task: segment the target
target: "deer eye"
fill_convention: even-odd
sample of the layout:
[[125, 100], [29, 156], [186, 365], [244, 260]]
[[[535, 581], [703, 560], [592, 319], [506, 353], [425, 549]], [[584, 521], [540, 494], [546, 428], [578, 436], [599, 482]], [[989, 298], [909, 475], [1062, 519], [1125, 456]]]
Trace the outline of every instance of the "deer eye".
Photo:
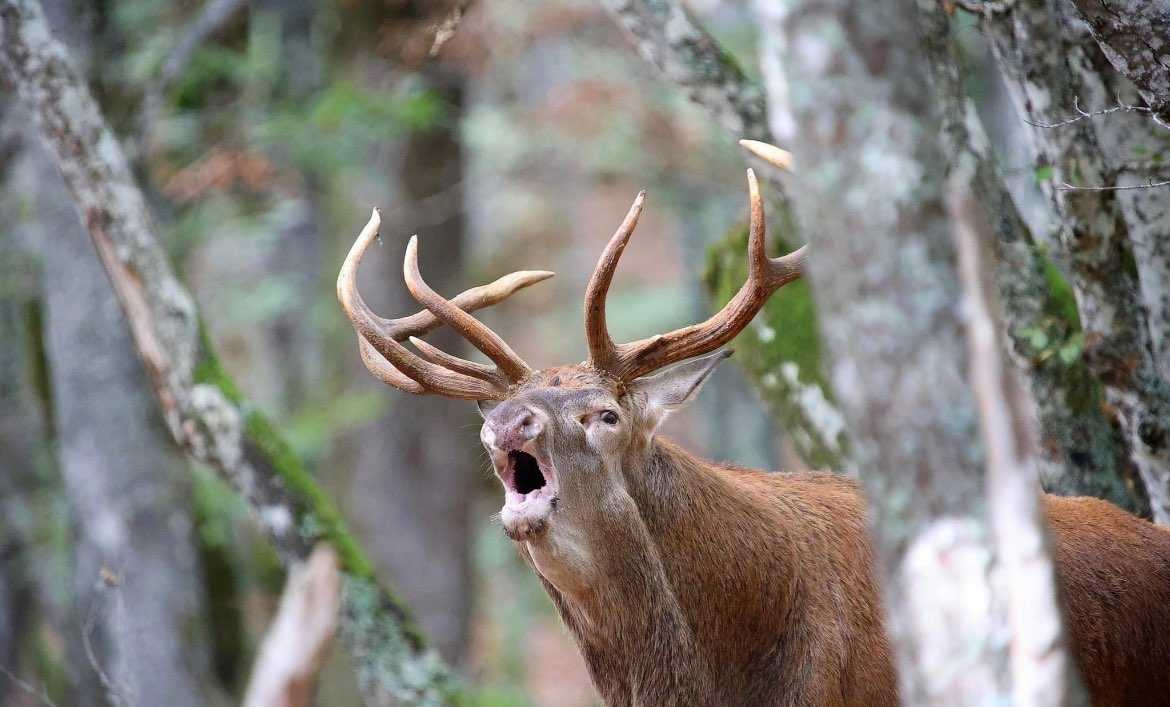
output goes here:
[[609, 425], [616, 425], [619, 421], [619, 417], [617, 413], [611, 410], [606, 410], [601, 413], [600, 418], [603, 422]]

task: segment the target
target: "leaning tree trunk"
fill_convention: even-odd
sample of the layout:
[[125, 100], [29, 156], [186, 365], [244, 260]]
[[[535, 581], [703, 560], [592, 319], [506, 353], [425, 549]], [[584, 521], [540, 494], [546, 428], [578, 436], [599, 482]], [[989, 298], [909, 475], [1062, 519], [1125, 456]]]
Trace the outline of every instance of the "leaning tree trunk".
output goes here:
[[[1005, 636], [1020, 641], [1007, 617], [1023, 606], [1018, 596], [993, 583], [990, 569], [1004, 562], [1013, 592], [1029, 581], [1053, 583], [1051, 563], [1038, 544], [1031, 579], [1013, 572], [1014, 557], [1002, 531], [1004, 513], [1035, 539], [1041, 537], [1033, 480], [1017, 478], [1027, 465], [993, 446], [991, 479], [1013, 488], [1022, 507], [1004, 503], [1005, 496], [989, 492], [976, 398], [966, 374], [973, 361], [964, 339], [963, 304], [951, 230], [968, 240], [990, 231], [970, 202], [970, 160], [949, 164], [941, 145], [927, 62], [918, 53], [921, 25], [937, 29], [944, 10], [933, 3], [876, 2], [859, 5], [843, 0], [813, 0], [784, 4], [759, 0], [773, 127], [778, 139], [794, 146], [800, 175], [793, 198], [803, 231], [811, 237], [810, 278], [829, 355], [829, 374], [854, 442], [854, 464], [867, 489], [904, 705], [969, 705], [1019, 700], [1019, 704], [1061, 704], [1067, 673], [1060, 644], [1045, 643], [1051, 655], [1047, 701], [1020, 698], [1029, 687], [1027, 672], [1013, 673]], [[1047, 638], [1059, 638], [1059, 616], [1052, 600], [1033, 607]], [[980, 401], [1006, 396], [980, 379]], [[985, 293], [972, 289], [967, 311], [984, 305]], [[983, 416], [986, 435], [994, 442], [995, 416]], [[989, 369], [985, 348], [978, 370]]]

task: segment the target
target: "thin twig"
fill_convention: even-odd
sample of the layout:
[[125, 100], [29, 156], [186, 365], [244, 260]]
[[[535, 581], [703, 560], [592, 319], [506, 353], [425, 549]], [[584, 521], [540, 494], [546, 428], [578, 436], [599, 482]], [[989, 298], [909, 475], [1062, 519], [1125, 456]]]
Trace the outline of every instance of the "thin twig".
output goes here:
[[1084, 119], [1112, 114], [1118, 112], [1138, 112], [1148, 114], [1151, 120], [1161, 127], [1170, 129], [1170, 125], [1165, 122], [1150, 108], [1146, 106], [1139, 106], [1125, 103], [1118, 98], [1118, 105], [1094, 111], [1084, 111], [1079, 104], [1079, 97], [1074, 97], [1074, 108], [1078, 114], [1074, 117], [1054, 123], [1042, 123], [1025, 118], [1025, 122], [1034, 127], [1045, 129], [1055, 129], [1076, 123]]
[[4, 675], [15, 685], [20, 689], [42, 702], [49, 707], [57, 707], [48, 695], [46, 686], [42, 685], [39, 691], [34, 686], [16, 676], [2, 666], [0, 666], [0, 672]]
[[1056, 188], [1061, 191], [1118, 191], [1148, 189], [1170, 186], [1170, 180], [1155, 182], [1151, 181], [1145, 184], [1136, 185], [1114, 186], [1084, 186], [1074, 185], [1064, 182]]
[[125, 703], [120, 690], [102, 667], [92, 643], [92, 634], [96, 623], [98, 612], [98, 604], [96, 600], [87, 617], [82, 630], [82, 640], [87, 659], [106, 691], [109, 701], [115, 705], [124, 705]]

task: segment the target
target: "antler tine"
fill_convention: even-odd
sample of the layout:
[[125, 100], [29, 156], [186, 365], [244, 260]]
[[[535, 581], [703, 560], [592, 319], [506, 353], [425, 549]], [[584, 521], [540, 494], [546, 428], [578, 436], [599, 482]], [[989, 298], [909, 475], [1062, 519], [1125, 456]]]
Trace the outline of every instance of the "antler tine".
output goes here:
[[610, 370], [618, 360], [619, 352], [608, 332], [606, 317], [606, 299], [618, 262], [636, 227], [643, 208], [646, 194], [644, 190], [639, 192], [624, 219], [609, 241], [598, 262], [587, 286], [584, 305], [585, 326], [590, 364], [601, 370]]
[[791, 171], [793, 162], [793, 154], [774, 145], [759, 141], [747, 139], [740, 139], [739, 144], [767, 163], [787, 171]]
[[[387, 319], [376, 316], [365, 303], [356, 287], [357, 269], [369, 245], [377, 237], [381, 214], [375, 209], [347, 256], [339, 272], [337, 283], [337, 293], [343, 309], [358, 333], [359, 351], [368, 370], [384, 383], [414, 394], [432, 393], [463, 399], [499, 399], [506, 396], [506, 384], [501, 380], [478, 379], [430, 360], [424, 360], [401, 345], [402, 340], [431, 331], [442, 322], [427, 310], [397, 319]], [[520, 271], [504, 276], [489, 284], [465, 290], [451, 302], [461, 309], [473, 310], [495, 304], [519, 290], [551, 277], [554, 273], [542, 271]], [[462, 360], [445, 354], [449, 360]]]
[[496, 367], [470, 361], [451, 355], [424, 341], [412, 336], [408, 338], [418, 351], [420, 356], [426, 360], [454, 371], [480, 379], [491, 384], [506, 388], [509, 383]]
[[747, 326], [775, 290], [801, 276], [806, 259], [807, 245], [785, 256], [773, 259], [766, 256], [764, 210], [757, 180], [753, 170], [748, 169], [750, 219], [748, 252], [749, 268], [748, 279], [723, 309], [704, 322], [617, 347], [616, 361], [607, 369], [621, 380], [630, 380], [675, 362], [713, 351], [728, 342]]
[[418, 266], [418, 236], [412, 236], [408, 244], [404, 261], [404, 278], [409, 291], [415, 299], [434, 315], [460, 334], [495, 363], [502, 374], [513, 384], [531, 376], [532, 370], [524, 360], [509, 347], [505, 341], [491, 329], [430, 288], [423, 279]]

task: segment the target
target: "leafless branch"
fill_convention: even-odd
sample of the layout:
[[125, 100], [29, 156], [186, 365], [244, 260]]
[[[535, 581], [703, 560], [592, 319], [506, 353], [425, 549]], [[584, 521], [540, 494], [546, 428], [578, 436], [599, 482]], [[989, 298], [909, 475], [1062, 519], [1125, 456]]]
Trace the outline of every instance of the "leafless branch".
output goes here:
[[1118, 105], [1095, 111], [1084, 111], [1079, 104], [1079, 97], [1074, 97], [1074, 109], [1078, 115], [1067, 119], [1052, 123], [1041, 123], [1024, 117], [1024, 122], [1035, 127], [1046, 129], [1053, 129], [1071, 125], [1088, 118], [1103, 116], [1119, 112], [1135, 112], [1148, 114], [1152, 121], [1163, 128], [1170, 129], [1170, 125], [1165, 122], [1157, 113], [1147, 106], [1139, 106], [1125, 103], [1118, 96]]
[[1006, 596], [1011, 637], [1012, 688], [1015, 704], [1055, 707], [1070, 704], [1069, 691], [1078, 689], [1067, 652], [1063, 650], [1064, 636], [1058, 605], [1055, 575], [1040, 505], [1037, 466], [1039, 447], [1016, 377], [1004, 366], [998, 298], [993, 284], [991, 244], [996, 240], [983, 207], [978, 204], [965, 179], [956, 178], [947, 187], [947, 208], [952, 220], [966, 313], [971, 373], [987, 455], [986, 462], [990, 511], [998, 561], [1007, 580]]
[[96, 596], [82, 627], [81, 636], [84, 650], [88, 661], [106, 692], [106, 696], [110, 703], [118, 707], [125, 707], [128, 703], [123, 694], [123, 690], [114, 682], [102, 666], [94, 648], [92, 639], [94, 630], [99, 616], [101, 603], [106, 596], [104, 591], [99, 591]]
[[1062, 191], [1120, 191], [1159, 188], [1161, 187], [1170, 186], [1170, 180], [1165, 180], [1156, 182], [1152, 180], [1144, 184], [1115, 186], [1089, 186], [1073, 185], [1066, 182], [1060, 184], [1057, 188]]
[[183, 74], [200, 46], [233, 18], [238, 11], [246, 5], [248, 0], [209, 0], [196, 19], [181, 31], [180, 37], [162, 63], [155, 89], [161, 92], [166, 90], [175, 79]]
[[315, 679], [326, 656], [338, 622], [342, 587], [337, 554], [326, 544], [319, 544], [306, 562], [290, 571], [279, 609], [260, 648], [244, 700], [243, 707], [308, 707], [311, 703]]
[[183, 74], [200, 46], [234, 17], [237, 12], [247, 4], [248, 0], [209, 0], [194, 21], [184, 29], [163, 61], [153, 82], [149, 84], [144, 94], [142, 111], [139, 121], [139, 139], [145, 142], [149, 141], [152, 127], [162, 111], [165, 94], [175, 80]]

